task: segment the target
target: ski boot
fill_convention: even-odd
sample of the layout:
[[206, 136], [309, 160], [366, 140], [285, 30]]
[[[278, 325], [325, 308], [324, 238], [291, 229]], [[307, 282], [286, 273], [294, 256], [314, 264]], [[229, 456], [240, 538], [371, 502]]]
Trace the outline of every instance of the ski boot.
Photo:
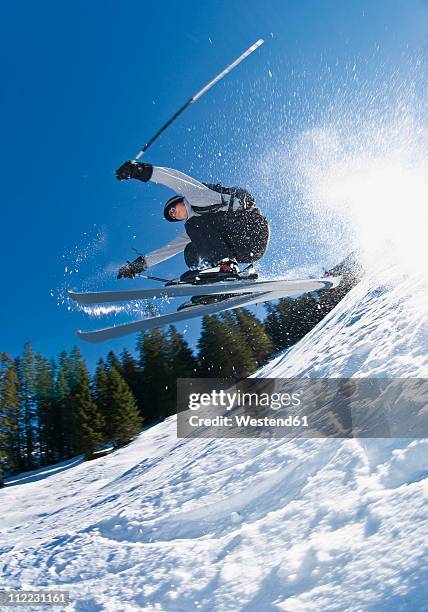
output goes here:
[[[232, 259], [223, 259], [215, 268], [199, 271], [189, 271], [183, 274], [180, 279], [183, 282], [194, 284], [213, 284], [220, 281], [227, 281], [252, 280], [257, 279], [257, 275], [252, 264], [246, 268], [241, 272], [236, 261]], [[219, 294], [201, 295], [194, 296], [188, 301], [178, 307], [177, 311], [201, 305], [207, 305], [223, 301], [244, 294]]]
[[177, 311], [179, 311], [197, 306], [204, 305], [208, 305], [227, 300], [231, 298], [241, 296], [245, 294], [218, 294], [204, 295], [192, 296], [190, 300], [178, 306]]
[[218, 263], [215, 267], [199, 270], [188, 270], [180, 276], [179, 280], [170, 281], [167, 285], [176, 284], [183, 284], [181, 283], [196, 285], [211, 284], [217, 282], [223, 281], [238, 280], [240, 277], [240, 272], [236, 260], [229, 258], [225, 258]]

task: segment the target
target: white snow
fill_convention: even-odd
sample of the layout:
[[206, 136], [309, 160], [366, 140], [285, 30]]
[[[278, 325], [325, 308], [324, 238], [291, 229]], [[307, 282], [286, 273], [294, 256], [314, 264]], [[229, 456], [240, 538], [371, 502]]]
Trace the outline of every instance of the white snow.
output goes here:
[[[134, 443], [109, 456], [89, 462], [73, 461], [12, 479], [0, 493], [1, 511], [0, 546], [1, 588], [51, 588], [71, 591], [70, 610], [99, 611], [163, 610], [168, 611], [342, 611], [428, 610], [427, 596], [428, 588], [428, 441], [404, 439], [326, 440], [177, 440], [174, 416], [143, 433]], [[388, 285], [375, 277], [365, 278], [312, 332], [293, 348], [275, 359], [257, 374], [269, 377], [428, 377], [428, 319], [426, 313], [428, 286], [423, 275], [403, 276]]]

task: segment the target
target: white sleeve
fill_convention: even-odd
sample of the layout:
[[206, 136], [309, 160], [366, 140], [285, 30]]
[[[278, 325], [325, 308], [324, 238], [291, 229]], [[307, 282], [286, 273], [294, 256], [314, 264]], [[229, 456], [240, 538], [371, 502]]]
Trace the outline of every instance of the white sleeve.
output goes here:
[[197, 180], [177, 170], [173, 169], [154, 166], [152, 175], [150, 181], [162, 184], [170, 188], [185, 197], [191, 205], [202, 206], [209, 206], [221, 202], [221, 197], [218, 192], [213, 191]]
[[186, 233], [184, 233], [162, 247], [151, 252], [145, 255], [145, 259], [149, 268], [154, 265], [170, 258], [179, 253], [183, 251], [186, 246], [190, 241], [190, 239]]

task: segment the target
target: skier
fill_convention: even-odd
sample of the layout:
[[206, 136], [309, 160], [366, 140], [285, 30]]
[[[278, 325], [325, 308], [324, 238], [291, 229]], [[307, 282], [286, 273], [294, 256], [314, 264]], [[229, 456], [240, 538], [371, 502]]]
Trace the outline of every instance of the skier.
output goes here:
[[255, 205], [255, 199], [246, 189], [234, 187], [227, 188], [219, 184], [202, 183], [177, 170], [154, 166], [150, 164], [133, 161], [127, 161], [116, 170], [116, 176], [118, 180], [136, 179], [145, 182], [149, 181], [162, 184], [178, 193], [166, 202], [164, 209], [164, 218], [170, 222], [185, 221], [185, 232], [164, 246], [145, 255], [141, 255], [119, 269], [117, 278], [133, 278], [150, 267], [183, 251], [186, 264], [191, 271], [182, 275], [181, 279], [186, 280], [195, 275], [202, 268], [217, 268], [225, 275], [236, 276], [239, 272], [238, 263], [252, 263], [264, 256], [269, 240], [269, 227], [266, 219]]

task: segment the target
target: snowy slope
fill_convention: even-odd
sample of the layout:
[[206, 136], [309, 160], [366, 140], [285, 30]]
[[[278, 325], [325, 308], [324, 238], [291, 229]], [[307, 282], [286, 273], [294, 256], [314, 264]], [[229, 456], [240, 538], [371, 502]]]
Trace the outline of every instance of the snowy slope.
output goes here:
[[[174, 417], [165, 422], [143, 433], [133, 444], [112, 455], [88, 463], [74, 462], [17, 479], [1, 492], [0, 558], [3, 588], [60, 588], [71, 592], [70, 610], [180, 610], [260, 611], [365, 610], [428, 610], [428, 440], [176, 440]], [[402, 276], [389, 286], [375, 278], [365, 278], [308, 336], [291, 350], [272, 361], [257, 375], [273, 377], [308, 376], [312, 377], [373, 376], [428, 377], [428, 320], [426, 313], [428, 286], [423, 276]]]

